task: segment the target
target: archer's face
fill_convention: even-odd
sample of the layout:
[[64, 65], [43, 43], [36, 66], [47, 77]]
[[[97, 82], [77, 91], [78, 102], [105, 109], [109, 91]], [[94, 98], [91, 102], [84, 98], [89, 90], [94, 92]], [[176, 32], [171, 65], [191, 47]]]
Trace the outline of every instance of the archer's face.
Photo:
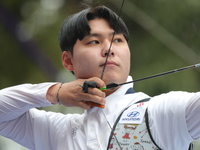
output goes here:
[[[109, 49], [114, 31], [109, 25], [107, 21], [103, 19], [96, 19], [89, 21], [89, 23], [91, 30], [90, 34], [84, 37], [83, 40], [77, 40], [74, 46], [73, 52], [73, 56], [70, 55], [71, 66], [69, 70], [74, 72], [77, 79], [81, 78], [86, 79], [92, 77], [101, 77], [102, 71], [106, 60], [106, 56]], [[103, 79], [106, 84], [111, 83], [120, 83], [125, 82], [129, 73], [130, 67], [130, 51], [127, 43], [123, 35], [124, 34], [115, 34], [112, 44], [111, 48], [110, 53], [103, 77]], [[68, 51], [64, 53], [69, 53]]]

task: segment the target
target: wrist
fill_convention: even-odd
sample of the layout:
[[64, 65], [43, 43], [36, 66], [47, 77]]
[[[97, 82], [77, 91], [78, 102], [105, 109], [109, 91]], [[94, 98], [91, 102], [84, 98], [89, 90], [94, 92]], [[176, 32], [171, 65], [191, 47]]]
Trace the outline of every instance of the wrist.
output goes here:
[[46, 95], [46, 99], [52, 104], [57, 104], [59, 99], [60, 102], [59, 96], [61, 87], [62, 86], [60, 85], [64, 83], [56, 83], [58, 84], [55, 84], [50, 87], [49, 88]]
[[63, 87], [61, 86], [65, 83], [60, 83], [59, 87], [56, 94], [56, 99], [58, 104], [61, 104], [59, 97], [59, 93], [61, 88]]

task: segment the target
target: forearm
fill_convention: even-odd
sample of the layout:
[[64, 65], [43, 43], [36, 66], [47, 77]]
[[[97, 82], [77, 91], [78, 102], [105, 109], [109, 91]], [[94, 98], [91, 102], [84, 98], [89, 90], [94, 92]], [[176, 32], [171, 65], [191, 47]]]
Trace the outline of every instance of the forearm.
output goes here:
[[25, 112], [32, 108], [39, 107], [43, 107], [51, 105], [51, 104], [47, 99], [47, 95], [46, 95], [49, 88], [56, 83], [44, 83], [40, 84], [24, 84], [7, 88], [0, 90], [0, 121], [2, 122], [11, 120], [16, 118], [20, 116]]

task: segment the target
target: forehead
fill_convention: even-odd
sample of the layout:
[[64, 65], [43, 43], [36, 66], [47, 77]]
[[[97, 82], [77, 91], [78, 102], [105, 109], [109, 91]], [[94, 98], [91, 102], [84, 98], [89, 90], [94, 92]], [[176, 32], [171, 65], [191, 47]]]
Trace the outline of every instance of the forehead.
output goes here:
[[114, 31], [110, 26], [107, 20], [103, 19], [96, 19], [88, 21], [89, 27], [90, 25], [91, 31], [90, 30], [91, 34], [93, 31], [99, 32], [97, 31], [102, 32], [112, 32], [113, 34]]
[[96, 19], [88, 21], [88, 23], [91, 29], [89, 35], [85, 36], [88, 37], [94, 37], [92, 36], [99, 37], [106, 36], [110, 36], [110, 37], [114, 35], [124, 35], [121, 33], [114, 33], [114, 29], [111, 28], [108, 21], [104, 19]]

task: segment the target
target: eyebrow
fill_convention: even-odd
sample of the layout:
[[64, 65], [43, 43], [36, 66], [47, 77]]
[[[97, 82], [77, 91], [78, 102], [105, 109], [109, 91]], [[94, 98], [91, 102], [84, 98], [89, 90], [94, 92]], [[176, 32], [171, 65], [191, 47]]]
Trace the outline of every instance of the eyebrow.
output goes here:
[[[84, 37], [84, 38], [80, 41], [85, 40], [89, 38], [94, 37], [100, 38], [103, 36], [99, 33], [94, 33], [96, 32], [92, 33], [91, 33], [85, 36]], [[113, 36], [122, 34], [123, 35], [122, 33], [111, 32], [110, 31], [109, 36], [113, 38]]]
[[[90, 34], [85, 37], [101, 37], [102, 35], [98, 33], [90, 33]], [[112, 32], [113, 33], [109, 33], [109, 36], [118, 35], [116, 33]]]

